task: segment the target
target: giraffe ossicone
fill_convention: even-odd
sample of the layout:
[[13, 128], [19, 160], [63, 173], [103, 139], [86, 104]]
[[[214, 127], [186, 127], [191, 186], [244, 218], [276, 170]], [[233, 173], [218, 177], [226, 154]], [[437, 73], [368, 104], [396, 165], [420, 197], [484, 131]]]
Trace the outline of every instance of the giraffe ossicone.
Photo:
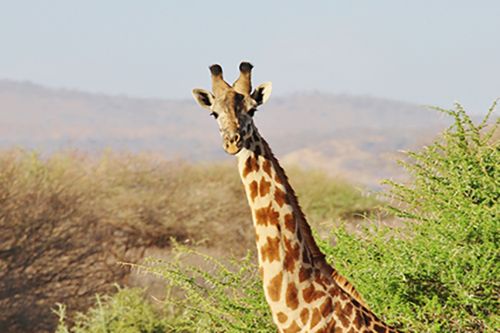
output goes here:
[[331, 266], [326, 262], [325, 257], [315, 242], [308, 224], [286, 175], [267, 143], [260, 135], [254, 124], [253, 117], [258, 107], [268, 100], [272, 90], [270, 82], [259, 85], [252, 92], [251, 73], [253, 66], [247, 62], [241, 62], [239, 78], [231, 85], [224, 81], [222, 67], [218, 64], [210, 66], [212, 90], [194, 89], [193, 94], [196, 101], [216, 118], [223, 143], [223, 148], [227, 153], [237, 156], [238, 168], [251, 210], [255, 230], [259, 264], [266, 300], [269, 306], [275, 323], [281, 333], [318, 332], [352, 333], [359, 332], [396, 332], [396, 330], [383, 323], [368, 307], [354, 287]]

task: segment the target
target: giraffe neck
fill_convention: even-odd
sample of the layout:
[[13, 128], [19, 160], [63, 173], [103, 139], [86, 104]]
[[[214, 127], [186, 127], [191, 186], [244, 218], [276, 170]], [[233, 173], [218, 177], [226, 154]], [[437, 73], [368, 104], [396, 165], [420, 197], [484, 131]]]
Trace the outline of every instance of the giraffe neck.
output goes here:
[[[353, 332], [360, 332], [375, 325], [381, 328], [386, 328], [368, 309], [352, 286], [328, 264], [315, 242], [309, 226], [299, 205], [295, 194], [289, 183], [285, 173], [272, 153], [268, 145], [255, 131], [252, 141], [237, 154], [239, 171], [252, 213], [258, 255], [259, 267], [264, 287], [264, 292], [275, 322], [280, 332], [318, 332], [323, 330], [336, 328], [335, 332], [347, 332], [351, 327]], [[384, 330], [380, 332], [393, 332]]]

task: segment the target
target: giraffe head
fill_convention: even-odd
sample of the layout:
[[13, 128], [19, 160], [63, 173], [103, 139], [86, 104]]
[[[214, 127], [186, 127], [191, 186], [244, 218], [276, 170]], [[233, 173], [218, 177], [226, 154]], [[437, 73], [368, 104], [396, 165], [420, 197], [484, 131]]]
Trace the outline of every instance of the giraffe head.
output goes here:
[[221, 66], [217, 64], [210, 66], [212, 85], [212, 92], [202, 89], [194, 89], [192, 92], [195, 99], [203, 108], [208, 109], [217, 121], [223, 142], [223, 147], [226, 152], [233, 155], [238, 153], [241, 149], [252, 137], [254, 131], [253, 116], [258, 107], [266, 102], [271, 94], [272, 86], [270, 82], [259, 85], [252, 93], [251, 80], [251, 71], [253, 67], [249, 62], [242, 62], [239, 67], [240, 71], [240, 76], [231, 87], [224, 79]]

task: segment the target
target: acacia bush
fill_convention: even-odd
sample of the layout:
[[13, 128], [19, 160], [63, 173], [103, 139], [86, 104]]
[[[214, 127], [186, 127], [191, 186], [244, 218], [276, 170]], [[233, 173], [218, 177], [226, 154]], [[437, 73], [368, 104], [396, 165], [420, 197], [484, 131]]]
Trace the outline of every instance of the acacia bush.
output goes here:
[[390, 208], [393, 213], [407, 222], [404, 228], [397, 230], [379, 229], [362, 237], [348, 233], [343, 229], [334, 230], [334, 235], [338, 242], [336, 247], [323, 246], [338, 268], [349, 276], [374, 310], [390, 322], [399, 323], [408, 330], [419, 332], [493, 332], [499, 329], [499, 298], [500, 292], [499, 245], [500, 149], [497, 130], [499, 121], [491, 124], [489, 119], [495, 107], [496, 102], [479, 125], [475, 125], [460, 105], [451, 110], [437, 109], [454, 118], [454, 124], [430, 145], [417, 152], [408, 152], [408, 159], [401, 163], [411, 176], [411, 183], [403, 184], [387, 181], [391, 188], [389, 199], [395, 203]]
[[[71, 329], [71, 332], [80, 333], [90, 332], [97, 333], [113, 332], [130, 333], [140, 332], [143, 333], [157, 333], [166, 332], [167, 328], [167, 323], [165, 319], [161, 319], [158, 313], [149, 302], [146, 301], [142, 290], [136, 288], [124, 289], [117, 287], [117, 292], [112, 296], [95, 296], [95, 305], [87, 310], [86, 314], [78, 313], [74, 324]], [[55, 333], [70, 333], [66, 321], [66, 308], [63, 304], [58, 304], [58, 308], [53, 311], [59, 316], [59, 324]]]

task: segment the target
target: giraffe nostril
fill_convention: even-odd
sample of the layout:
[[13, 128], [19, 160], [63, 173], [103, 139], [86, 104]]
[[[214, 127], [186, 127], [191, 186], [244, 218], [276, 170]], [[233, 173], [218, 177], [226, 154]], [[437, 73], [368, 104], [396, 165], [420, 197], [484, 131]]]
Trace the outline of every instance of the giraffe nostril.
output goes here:
[[233, 138], [233, 142], [236, 143], [238, 143], [240, 140], [240, 136], [239, 134], [235, 134]]
[[240, 136], [239, 134], [235, 134], [231, 136], [230, 136], [228, 141], [229, 141], [230, 144], [235, 144], [239, 142], [240, 140]]

